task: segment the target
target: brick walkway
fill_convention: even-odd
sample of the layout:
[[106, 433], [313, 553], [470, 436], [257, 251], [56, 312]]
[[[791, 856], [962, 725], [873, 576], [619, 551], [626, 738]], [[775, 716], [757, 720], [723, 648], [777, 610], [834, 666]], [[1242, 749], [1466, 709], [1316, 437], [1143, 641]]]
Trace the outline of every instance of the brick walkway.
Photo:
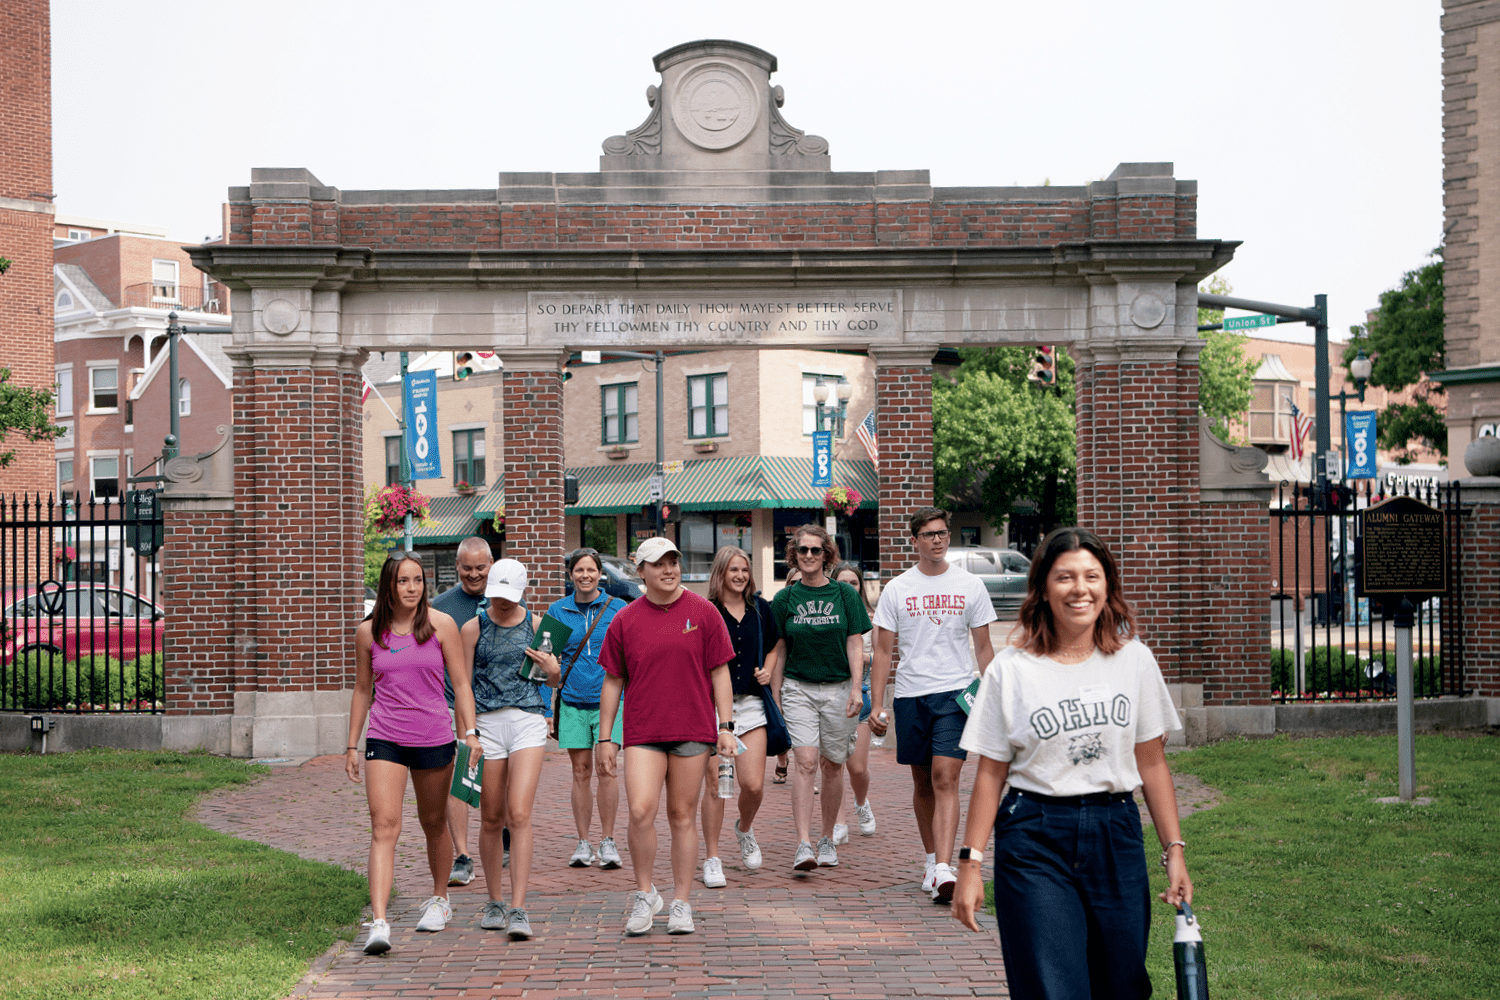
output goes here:
[[[872, 801], [880, 828], [872, 838], [854, 834], [839, 852], [841, 866], [801, 875], [791, 871], [790, 785], [767, 782], [766, 801], [754, 826], [766, 860], [755, 873], [743, 870], [732, 832], [736, 806], [729, 802], [720, 852], [730, 885], [713, 891], [696, 883], [692, 897], [697, 933], [674, 938], [665, 934], [665, 911], [649, 935], [627, 939], [622, 933], [631, 881], [623, 796], [616, 834], [627, 864], [617, 872], [565, 867], [576, 841], [569, 805], [570, 770], [565, 752], [548, 752], [536, 805], [537, 857], [527, 903], [536, 939], [515, 943], [477, 926], [486, 893], [482, 871], [471, 885], [449, 889], [455, 917], [442, 933], [417, 934], [415, 908], [428, 894], [423, 841], [409, 797], [396, 866], [397, 897], [390, 907], [393, 950], [383, 957], [366, 957], [355, 944], [339, 944], [319, 960], [295, 992], [300, 997], [638, 997], [883, 998], [893, 996], [1008, 996], [992, 918], [983, 918], [986, 934], [971, 935], [919, 890], [921, 846], [911, 814], [909, 773], [888, 749], [871, 751]], [[363, 788], [346, 781], [340, 757], [324, 757], [277, 769], [262, 781], [205, 799], [197, 817], [213, 829], [363, 872], [368, 846], [368, 819]], [[669, 836], [662, 804], [655, 884], [670, 899]], [[973, 762], [965, 767], [964, 801], [972, 781]], [[477, 850], [478, 819], [471, 826], [471, 846]], [[846, 786], [846, 819], [854, 813]]]

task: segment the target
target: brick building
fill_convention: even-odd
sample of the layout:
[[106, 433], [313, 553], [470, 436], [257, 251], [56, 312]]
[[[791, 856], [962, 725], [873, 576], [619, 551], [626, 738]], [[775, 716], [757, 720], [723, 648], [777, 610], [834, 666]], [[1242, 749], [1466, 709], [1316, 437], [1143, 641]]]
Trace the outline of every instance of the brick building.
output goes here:
[[[0, 255], [12, 263], [0, 280], [0, 364], [11, 371], [14, 384], [31, 387], [51, 387], [53, 376], [52, 317], [52, 242], [53, 220], [50, 51], [50, 12], [47, 0], [17, 0], [0, 8], [0, 159]], [[56, 486], [51, 443], [28, 443], [13, 433], [5, 438], [4, 449], [16, 449], [15, 461], [0, 473], [0, 493], [49, 492]]]

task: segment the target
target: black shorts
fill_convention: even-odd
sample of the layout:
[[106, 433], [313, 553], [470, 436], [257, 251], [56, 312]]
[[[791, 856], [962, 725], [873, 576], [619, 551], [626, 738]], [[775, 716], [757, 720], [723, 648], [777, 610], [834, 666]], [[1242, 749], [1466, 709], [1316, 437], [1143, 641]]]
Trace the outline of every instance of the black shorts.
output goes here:
[[426, 747], [406, 747], [391, 741], [366, 737], [365, 760], [380, 760], [399, 764], [413, 770], [422, 770], [445, 767], [452, 764], [456, 753], [456, 742]]

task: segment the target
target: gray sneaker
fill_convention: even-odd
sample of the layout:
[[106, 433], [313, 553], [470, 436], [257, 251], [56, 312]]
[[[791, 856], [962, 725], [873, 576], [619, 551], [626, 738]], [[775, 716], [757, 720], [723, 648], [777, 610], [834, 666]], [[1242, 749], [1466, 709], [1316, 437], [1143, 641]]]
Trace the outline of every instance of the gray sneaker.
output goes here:
[[816, 868], [818, 864], [816, 856], [809, 842], [803, 841], [798, 845], [793, 866], [796, 871], [806, 871]]
[[371, 955], [383, 954], [391, 949], [390, 937], [390, 928], [388, 922], [383, 919], [376, 919], [371, 921], [366, 943], [364, 947], [364, 953]]
[[448, 886], [454, 886], [467, 885], [474, 880], [474, 865], [472, 859], [467, 854], [460, 854], [454, 861], [448, 880]]
[[763, 862], [762, 854], [755, 837], [753, 831], [741, 831], [737, 819], [734, 825], [734, 830], [742, 855], [743, 862], [747, 870], [755, 870], [760, 868]]
[[619, 869], [622, 865], [622, 860], [615, 841], [613, 837], [605, 837], [601, 841], [598, 852], [599, 863], [602, 869]]
[[832, 841], [835, 846], [844, 845], [848, 843], [848, 826], [845, 824], [835, 824]]
[[835, 867], [839, 864], [835, 845], [829, 837], [822, 837], [818, 846], [816, 863], [818, 867]]
[[589, 867], [593, 861], [594, 855], [593, 848], [588, 840], [580, 839], [574, 852], [569, 862], [569, 866], [574, 868]]
[[508, 927], [509, 915], [509, 908], [503, 901], [489, 900], [485, 905], [480, 925], [485, 930], [504, 930]]
[[860, 833], [864, 836], [871, 836], [876, 832], [877, 826], [872, 807], [868, 802], [857, 805], [856, 810]]
[[527, 912], [524, 908], [517, 907], [510, 909], [507, 930], [509, 938], [514, 941], [529, 940], [533, 935]]
[[692, 933], [696, 930], [692, 918], [692, 910], [690, 904], [684, 900], [674, 900], [670, 908], [667, 932], [673, 935]]
[[631, 914], [626, 925], [626, 933], [630, 936], [638, 936], [650, 932], [654, 916], [663, 908], [663, 900], [653, 885], [649, 893], [638, 891], [633, 892], [631, 897], [632, 905]]

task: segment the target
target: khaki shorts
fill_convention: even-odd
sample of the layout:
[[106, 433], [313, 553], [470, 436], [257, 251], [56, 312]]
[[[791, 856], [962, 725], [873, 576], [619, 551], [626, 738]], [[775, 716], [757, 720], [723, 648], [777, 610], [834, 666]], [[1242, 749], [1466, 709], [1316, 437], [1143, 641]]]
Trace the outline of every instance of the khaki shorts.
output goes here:
[[740, 737], [753, 730], [767, 725], [763, 699], [761, 695], [734, 696], [732, 720], [734, 724], [734, 736]]
[[845, 711], [853, 681], [848, 679], [838, 683], [817, 684], [786, 677], [781, 690], [781, 706], [789, 733], [792, 747], [816, 747], [823, 758], [834, 764], [842, 764], [848, 759], [859, 718], [846, 716]]

